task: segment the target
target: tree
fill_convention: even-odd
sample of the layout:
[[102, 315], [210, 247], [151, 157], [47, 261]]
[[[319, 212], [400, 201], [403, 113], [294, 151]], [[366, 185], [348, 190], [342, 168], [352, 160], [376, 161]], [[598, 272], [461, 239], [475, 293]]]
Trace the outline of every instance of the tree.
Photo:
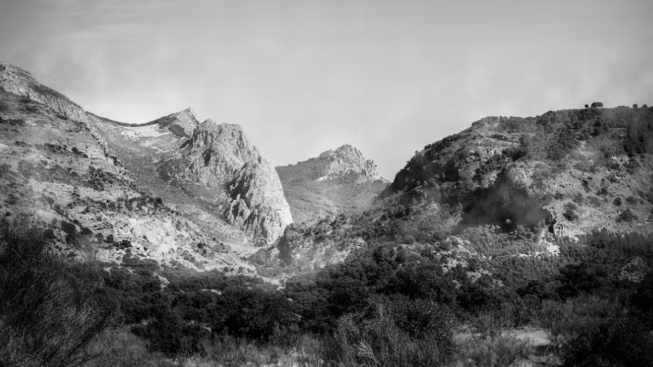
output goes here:
[[28, 225], [28, 218], [18, 216], [12, 224], [4, 218], [0, 223], [0, 366], [78, 366], [99, 356], [88, 348], [98, 335], [116, 323], [116, 307], [106, 297], [102, 297], [97, 285], [89, 279], [75, 277], [67, 264], [60, 258], [48, 250], [47, 242], [40, 229]]
[[593, 102], [591, 105], [592, 108], [601, 108], [603, 107], [603, 103], [601, 102]]

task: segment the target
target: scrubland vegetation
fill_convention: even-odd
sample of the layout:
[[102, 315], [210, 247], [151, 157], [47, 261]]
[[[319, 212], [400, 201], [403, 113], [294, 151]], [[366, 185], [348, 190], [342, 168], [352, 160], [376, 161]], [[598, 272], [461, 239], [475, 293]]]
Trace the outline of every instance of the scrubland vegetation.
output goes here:
[[[403, 215], [396, 208], [383, 213], [393, 219], [374, 231], [369, 245], [352, 252], [345, 262], [289, 279], [281, 290], [255, 278], [240, 276], [228, 277], [218, 271], [196, 272], [179, 267], [162, 267], [153, 261], [126, 256], [121, 265], [95, 262], [66, 262], [47, 251], [47, 239], [40, 230], [19, 219], [2, 221], [0, 257], [0, 364], [11, 366], [150, 366], [238, 366], [242, 365], [371, 366], [502, 366], [528, 360], [534, 365], [598, 366], [653, 366], [653, 239], [639, 235], [617, 235], [599, 231], [583, 239], [581, 243], [560, 241], [560, 256], [515, 256], [539, 251], [536, 232], [523, 227], [507, 234], [495, 226], [470, 227], [457, 236], [475, 256], [461, 256], [444, 234], [421, 225], [417, 214]], [[508, 332], [523, 329], [545, 330], [550, 341], [545, 350]]]
[[[276, 266], [293, 275], [277, 287], [256, 277], [228, 276], [219, 271], [195, 272], [179, 266], [163, 266], [151, 260], [125, 255], [120, 264], [92, 261], [72, 262], [51, 253], [49, 232], [26, 217], [12, 216], [0, 223], [0, 366], [389, 366], [653, 366], [653, 236], [634, 233], [621, 235], [598, 230], [575, 239], [552, 238], [553, 220], [541, 206], [547, 201], [564, 199], [563, 192], [533, 196], [507, 179], [507, 169], [498, 175], [497, 185], [472, 191], [468, 197], [435, 193], [426, 200], [423, 191], [448, 182], [463, 182], [457, 167], [465, 157], [459, 156], [439, 165], [414, 160], [399, 177], [403, 187], [364, 212], [288, 227]], [[496, 132], [520, 133], [519, 147], [505, 151], [484, 163], [470, 179], [478, 181], [506, 164], [535, 156], [544, 157], [535, 169], [534, 186], [566, 169], [555, 162], [563, 157], [587, 171], [614, 164], [611, 156], [651, 154], [653, 111], [644, 108], [588, 109], [549, 113], [534, 119], [503, 119]], [[287, 244], [311, 239], [316, 246], [352, 247], [344, 261], [302, 272], [302, 262]], [[601, 191], [567, 197], [563, 215], [570, 222], [577, 220], [580, 205], [603, 206], [609, 193]], [[653, 197], [653, 193], [610, 200], [624, 211], [616, 220], [627, 222], [637, 220], [629, 208]], [[581, 144], [603, 154], [591, 162], [573, 154]], [[267, 259], [262, 259], [259, 275], [273, 275]], [[444, 150], [451, 138], [431, 146], [432, 155]], [[530, 333], [539, 336], [539, 343], [523, 337]], [[638, 159], [625, 168], [637, 172]], [[510, 198], [499, 200], [503, 191], [510, 191]], [[67, 239], [75, 243], [74, 228]]]

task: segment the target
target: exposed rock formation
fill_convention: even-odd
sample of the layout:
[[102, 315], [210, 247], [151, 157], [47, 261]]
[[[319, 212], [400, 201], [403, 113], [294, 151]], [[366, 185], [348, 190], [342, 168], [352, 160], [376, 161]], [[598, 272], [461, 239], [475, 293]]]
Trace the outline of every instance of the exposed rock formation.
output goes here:
[[182, 153], [190, 163], [183, 173], [187, 180], [195, 181], [211, 188], [226, 188], [229, 200], [224, 211], [227, 222], [268, 241], [273, 241], [281, 235], [285, 227], [292, 222], [290, 209], [286, 201], [279, 177], [270, 163], [263, 159], [257, 149], [249, 141], [240, 126], [231, 124], [218, 124], [211, 120], [206, 120], [195, 131], [189, 141], [185, 143]]
[[338, 213], [352, 213], [363, 210], [369, 206], [376, 195], [387, 185], [387, 181], [379, 176], [375, 164], [372, 160], [366, 160], [359, 150], [349, 145], [343, 145], [334, 151], [329, 150], [312, 159], [293, 165], [277, 167], [278, 172], [295, 222], [303, 222]]
[[[653, 191], [652, 187], [653, 159], [650, 146], [643, 144], [648, 138], [644, 135], [653, 119], [653, 111], [620, 107], [613, 109], [596, 109], [551, 111], [541, 116], [525, 118], [511, 117], [487, 117], [473, 123], [470, 128], [429, 145], [412, 157], [381, 196], [400, 193], [407, 203], [423, 200], [437, 201], [453, 205], [461, 204], [464, 210], [461, 225], [465, 227], [480, 224], [496, 224], [507, 230], [513, 230], [519, 225], [530, 227], [549, 224], [549, 231], [559, 237], [577, 237], [597, 229], [646, 232], [652, 229], [647, 219], [653, 207]], [[619, 214], [628, 208], [634, 215], [622, 221]]]
[[381, 179], [378, 173], [376, 164], [371, 160], [366, 160], [358, 149], [347, 144], [345, 144], [334, 151], [330, 150], [322, 153], [317, 158], [325, 162], [322, 173], [321, 171], [322, 176], [316, 180], [320, 181], [332, 179], [336, 179], [348, 173], [353, 173], [358, 175], [357, 182], [373, 181]]
[[85, 111], [79, 106], [63, 95], [37, 82], [29, 72], [12, 65], [4, 63], [0, 61], [0, 86], [3, 90], [18, 95], [27, 97], [34, 101], [47, 105], [53, 109], [55, 113], [76, 121], [87, 122]]
[[260, 155], [237, 125], [219, 125], [209, 119], [201, 124], [192, 108], [140, 125], [117, 122], [88, 113], [64, 96], [40, 84], [26, 71], [0, 62], [0, 214], [12, 217], [28, 212], [34, 220], [52, 229], [57, 249], [73, 257], [90, 257], [120, 262], [123, 256], [146, 257], [170, 264], [179, 263], [196, 269], [231, 268], [247, 273], [252, 268], [240, 259], [254, 250], [248, 243], [253, 237], [271, 241], [277, 238], [291, 221], [291, 214], [276, 172]]

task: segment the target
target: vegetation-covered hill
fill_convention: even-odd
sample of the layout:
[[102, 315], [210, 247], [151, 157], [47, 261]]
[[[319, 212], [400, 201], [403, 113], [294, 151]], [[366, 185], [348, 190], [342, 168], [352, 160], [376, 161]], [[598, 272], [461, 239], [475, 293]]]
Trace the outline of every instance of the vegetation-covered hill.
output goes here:
[[378, 194], [386, 187], [387, 181], [380, 177], [376, 171], [376, 165], [370, 160], [366, 160], [357, 149], [349, 145], [344, 145], [334, 151], [328, 151], [315, 158], [292, 165], [276, 167], [278, 173], [295, 222], [300, 223], [317, 219], [321, 217], [342, 213], [349, 214], [358, 213], [367, 208]]
[[653, 205], [653, 108], [643, 107], [590, 108], [547, 112], [541, 116], [528, 118], [506, 117], [488, 117], [474, 123], [469, 129], [427, 146], [408, 161], [382, 196], [399, 193], [408, 201], [422, 197], [452, 205], [463, 204], [461, 227], [483, 224], [496, 224], [508, 231], [521, 225], [532, 228], [542, 221], [559, 235], [577, 235], [604, 228], [613, 231], [648, 231]]

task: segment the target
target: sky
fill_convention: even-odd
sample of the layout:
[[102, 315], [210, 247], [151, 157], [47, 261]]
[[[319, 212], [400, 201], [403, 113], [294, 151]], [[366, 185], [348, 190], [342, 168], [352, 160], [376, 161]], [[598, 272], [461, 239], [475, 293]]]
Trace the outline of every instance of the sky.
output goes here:
[[28, 70], [42, 83], [62, 93], [90, 112], [122, 122], [143, 123], [193, 106], [200, 119], [239, 124], [266, 159], [277, 165], [295, 164], [347, 143], [359, 148], [366, 158], [376, 161], [381, 175], [391, 180], [418, 149], [464, 129], [485, 116], [537, 116], [550, 110], [578, 108], [598, 100], [610, 106], [653, 103], [653, 0], [486, 1], [284, 0], [177, 1], [167, 0], [0, 0], [0, 59]]

